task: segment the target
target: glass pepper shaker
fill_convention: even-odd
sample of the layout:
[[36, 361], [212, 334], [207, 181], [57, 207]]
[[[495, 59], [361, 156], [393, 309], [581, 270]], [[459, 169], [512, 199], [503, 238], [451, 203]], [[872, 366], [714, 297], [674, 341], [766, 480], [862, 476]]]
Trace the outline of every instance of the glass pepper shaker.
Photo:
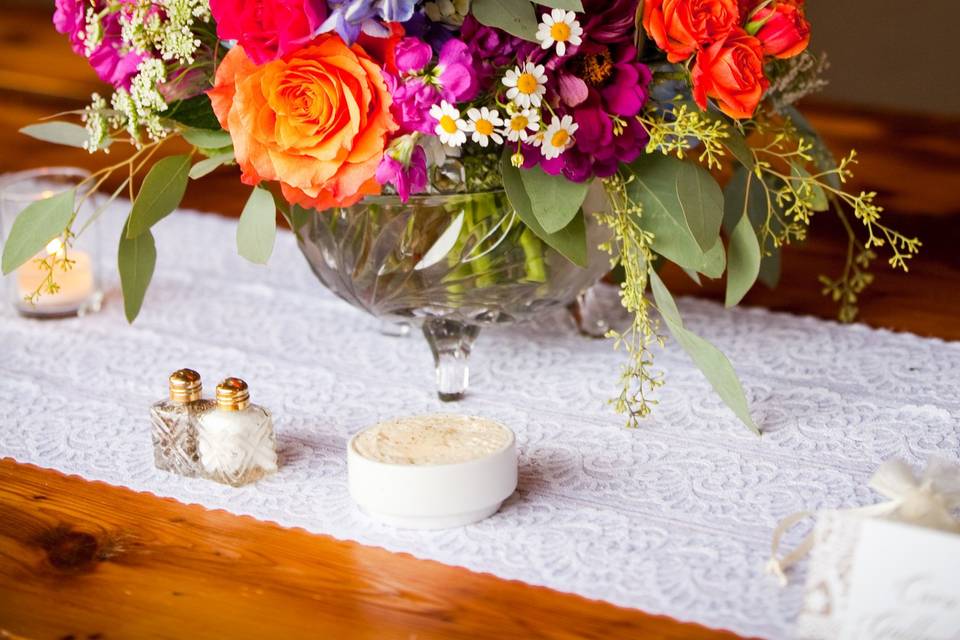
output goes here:
[[235, 378], [227, 378], [216, 388], [216, 408], [200, 417], [198, 428], [198, 449], [203, 475], [212, 480], [234, 486], [240, 486], [254, 482], [277, 470], [276, 445], [271, 413], [264, 408], [251, 403], [247, 384], [242, 380]]
[[200, 415], [213, 409], [214, 401], [202, 399], [202, 381], [198, 372], [188, 369], [182, 369], [171, 374], [168, 380], [169, 386], [169, 398], [155, 403], [150, 411], [155, 459], [155, 466], [159, 469], [168, 471], [189, 477], [200, 475], [197, 435], [197, 420]]

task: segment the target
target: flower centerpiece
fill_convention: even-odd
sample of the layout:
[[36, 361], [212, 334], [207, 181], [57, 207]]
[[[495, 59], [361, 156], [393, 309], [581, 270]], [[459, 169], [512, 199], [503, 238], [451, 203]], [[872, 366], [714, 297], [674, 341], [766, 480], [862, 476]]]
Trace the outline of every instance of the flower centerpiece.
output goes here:
[[[808, 52], [810, 32], [802, 0], [127, 0], [57, 0], [54, 25], [114, 90], [109, 99], [97, 94], [75, 122], [49, 121], [23, 129], [29, 135], [105, 153], [121, 146], [131, 149], [122, 161], [90, 176], [97, 187], [116, 171], [124, 176], [113, 198], [127, 191], [132, 201], [117, 255], [126, 311], [131, 322], [139, 311], [156, 260], [151, 228], [177, 207], [188, 185], [224, 165], [235, 165], [252, 194], [238, 222], [238, 251], [255, 262], [265, 262], [272, 251], [278, 211], [300, 236], [301, 245], [321, 279], [345, 298], [374, 312], [387, 303], [368, 291], [390, 285], [390, 300], [415, 300], [382, 313], [437, 321], [424, 328], [442, 338], [470, 333], [472, 324], [531, 313], [538, 301], [563, 303], [612, 267], [622, 266], [622, 303], [635, 319], [628, 329], [610, 335], [628, 357], [616, 406], [633, 424], [651, 410], [651, 393], [663, 380], [652, 366], [651, 350], [668, 329], [739, 418], [755, 431], [742, 389], [727, 358], [687, 328], [657, 269], [669, 260], [695, 278], [726, 278], [726, 304], [736, 305], [757, 281], [776, 285], [783, 245], [803, 240], [816, 213], [832, 211], [850, 233], [847, 266], [839, 277], [823, 277], [824, 291], [840, 303], [840, 319], [852, 321], [878, 247], [889, 251], [889, 265], [904, 269], [921, 244], [884, 225], [874, 193], [848, 190], [855, 153], [836, 159], [793, 103], [821, 87], [825, 59]], [[79, 229], [73, 201], [62, 198], [24, 210], [4, 250], [3, 270], [9, 273], [58, 236], [67, 248]], [[161, 156], [174, 137], [193, 146], [191, 153]]]

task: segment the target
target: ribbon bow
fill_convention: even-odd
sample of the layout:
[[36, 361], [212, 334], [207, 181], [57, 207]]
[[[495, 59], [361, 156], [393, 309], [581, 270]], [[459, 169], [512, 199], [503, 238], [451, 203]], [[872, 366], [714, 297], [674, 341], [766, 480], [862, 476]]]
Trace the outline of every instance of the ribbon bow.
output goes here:
[[[960, 466], [939, 458], [931, 458], [922, 476], [918, 478], [908, 464], [901, 460], [889, 460], [882, 464], [869, 482], [869, 486], [890, 500], [873, 505], [847, 510], [847, 513], [870, 517], [884, 518], [960, 534], [960, 521], [952, 513], [960, 507]], [[814, 514], [807, 512], [799, 512], [782, 519], [773, 535], [771, 557], [766, 566], [766, 572], [776, 576], [783, 587], [789, 582], [784, 571], [808, 554], [814, 543], [813, 533], [808, 534], [795, 549], [781, 558], [777, 556], [782, 538], [792, 527]]]

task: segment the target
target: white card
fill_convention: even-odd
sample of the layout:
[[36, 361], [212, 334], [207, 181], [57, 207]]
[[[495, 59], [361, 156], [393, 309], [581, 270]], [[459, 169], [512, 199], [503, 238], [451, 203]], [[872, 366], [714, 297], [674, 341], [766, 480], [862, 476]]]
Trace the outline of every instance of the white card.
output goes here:
[[815, 542], [809, 566], [804, 607], [798, 622], [798, 637], [809, 640], [960, 640], [960, 535], [884, 520], [866, 518], [840, 512], [821, 512], [814, 533]]
[[847, 613], [842, 627], [841, 640], [881, 640], [888, 639], [937, 640], [960, 640], [960, 536], [885, 520], [871, 519], [863, 522], [853, 563]]

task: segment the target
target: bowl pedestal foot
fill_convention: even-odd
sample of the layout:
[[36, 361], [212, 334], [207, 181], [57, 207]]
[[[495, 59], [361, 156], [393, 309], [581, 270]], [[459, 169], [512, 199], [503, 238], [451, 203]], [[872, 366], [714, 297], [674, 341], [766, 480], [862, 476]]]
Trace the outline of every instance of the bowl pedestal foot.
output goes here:
[[437, 389], [440, 400], [447, 402], [462, 400], [466, 394], [469, 383], [469, 358], [473, 344], [480, 332], [479, 327], [452, 320], [437, 318], [431, 318], [424, 321], [422, 330], [430, 346], [435, 360]]

